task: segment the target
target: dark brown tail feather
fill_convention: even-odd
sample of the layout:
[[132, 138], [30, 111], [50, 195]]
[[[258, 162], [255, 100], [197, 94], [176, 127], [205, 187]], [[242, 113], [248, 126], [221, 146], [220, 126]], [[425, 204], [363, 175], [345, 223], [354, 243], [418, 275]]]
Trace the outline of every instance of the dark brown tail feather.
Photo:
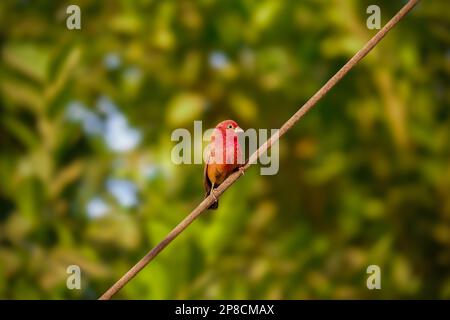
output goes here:
[[217, 210], [218, 208], [218, 200], [212, 204], [208, 209], [213, 210]]

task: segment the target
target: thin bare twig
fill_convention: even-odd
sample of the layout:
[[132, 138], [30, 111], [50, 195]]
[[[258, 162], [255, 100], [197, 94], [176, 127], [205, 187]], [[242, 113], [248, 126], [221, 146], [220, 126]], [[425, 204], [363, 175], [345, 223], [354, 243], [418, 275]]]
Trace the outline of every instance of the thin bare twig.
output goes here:
[[[243, 166], [242, 172], [236, 172], [229, 176], [215, 191], [215, 196], [218, 198], [235, 182], [239, 179], [243, 172], [258, 160], [259, 156], [268, 150], [272, 144], [276, 142], [281, 137], [289, 130], [324, 96], [361, 60], [371, 51], [392, 28], [420, 1], [418, 0], [410, 0], [377, 34], [373, 37], [331, 78], [282, 126], [277, 134], [273, 135], [251, 155], [247, 164]], [[209, 207], [214, 203], [215, 198], [211, 195], [206, 198], [184, 219], [156, 246], [149, 252], [110, 288], [98, 299], [105, 300], [109, 299], [128, 283], [141, 270], [152, 260], [175, 238], [185, 229]]]

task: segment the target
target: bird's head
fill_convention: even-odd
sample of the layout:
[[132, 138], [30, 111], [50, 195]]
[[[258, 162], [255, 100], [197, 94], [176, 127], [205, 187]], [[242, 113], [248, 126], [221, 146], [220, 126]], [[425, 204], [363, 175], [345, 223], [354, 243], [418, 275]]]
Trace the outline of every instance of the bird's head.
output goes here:
[[220, 122], [216, 127], [216, 129], [227, 132], [228, 130], [232, 130], [236, 133], [244, 132], [243, 131], [235, 121], [231, 120], [227, 120]]

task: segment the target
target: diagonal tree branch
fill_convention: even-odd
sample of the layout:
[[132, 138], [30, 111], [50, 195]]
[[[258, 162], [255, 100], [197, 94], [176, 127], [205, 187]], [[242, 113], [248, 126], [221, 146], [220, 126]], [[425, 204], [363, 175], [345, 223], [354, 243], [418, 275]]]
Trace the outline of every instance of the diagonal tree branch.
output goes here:
[[[214, 191], [217, 198], [221, 196], [232, 184], [238, 180], [245, 170], [257, 161], [260, 155], [265, 153], [270, 147], [274, 143], [289, 130], [324, 96], [361, 60], [371, 51], [392, 28], [420, 1], [418, 0], [409, 0], [407, 4], [373, 37], [331, 78], [287, 121], [283, 124], [278, 133], [273, 135], [251, 155], [247, 163], [242, 168], [241, 172], [236, 172], [231, 175]], [[110, 288], [98, 299], [103, 300], [108, 300], [122, 288], [140, 271], [152, 260], [175, 238], [206, 210], [215, 200], [213, 196], [209, 195], [156, 246], [149, 252]]]

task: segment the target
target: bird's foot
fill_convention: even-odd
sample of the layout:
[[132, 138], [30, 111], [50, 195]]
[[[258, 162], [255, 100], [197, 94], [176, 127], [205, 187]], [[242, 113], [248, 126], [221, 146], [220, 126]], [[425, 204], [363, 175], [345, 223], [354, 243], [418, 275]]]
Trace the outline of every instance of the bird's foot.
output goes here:
[[243, 175], [245, 174], [245, 171], [243, 167], [239, 167], [238, 169], [242, 176]]
[[215, 194], [214, 189], [211, 189], [210, 193], [214, 199], [214, 202], [217, 202], [218, 200], [217, 196]]

